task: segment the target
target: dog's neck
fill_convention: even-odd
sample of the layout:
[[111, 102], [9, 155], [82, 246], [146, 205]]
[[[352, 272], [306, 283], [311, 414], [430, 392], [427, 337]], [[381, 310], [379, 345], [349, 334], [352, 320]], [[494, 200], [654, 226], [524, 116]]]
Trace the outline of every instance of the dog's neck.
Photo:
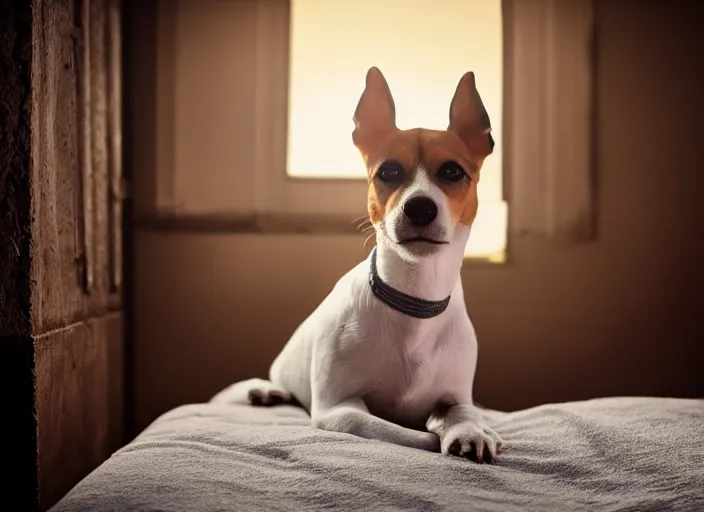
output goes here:
[[387, 284], [397, 290], [411, 296], [430, 301], [439, 301], [447, 298], [455, 288], [460, 280], [460, 272], [463, 256], [463, 250], [457, 250], [454, 243], [449, 247], [443, 249], [434, 254], [422, 257], [415, 261], [410, 261], [399, 254], [390, 241], [380, 237], [377, 241], [377, 249], [376, 264], [379, 277]]

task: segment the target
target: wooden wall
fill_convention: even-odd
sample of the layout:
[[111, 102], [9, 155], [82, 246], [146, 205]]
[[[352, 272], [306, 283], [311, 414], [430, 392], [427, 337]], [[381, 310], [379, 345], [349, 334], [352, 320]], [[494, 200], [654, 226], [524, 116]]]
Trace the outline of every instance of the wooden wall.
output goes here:
[[124, 344], [122, 303], [121, 210], [121, 6], [117, 0], [0, 0], [0, 99], [0, 288], [0, 382], [4, 391], [11, 390], [10, 407], [2, 421], [3, 438], [11, 443], [10, 456], [0, 458], [9, 478], [0, 484], [4, 500], [20, 499], [18, 510], [46, 509], [123, 443]]

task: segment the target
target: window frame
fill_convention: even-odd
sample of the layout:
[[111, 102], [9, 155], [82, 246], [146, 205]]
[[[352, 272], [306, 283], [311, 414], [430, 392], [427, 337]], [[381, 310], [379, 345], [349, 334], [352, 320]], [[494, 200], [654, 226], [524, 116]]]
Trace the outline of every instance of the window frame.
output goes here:
[[[592, 146], [594, 68], [594, 0], [503, 0], [504, 36], [504, 160], [503, 165], [504, 201], [508, 202], [509, 232], [518, 236], [533, 235], [558, 238], [591, 239], [594, 233]], [[325, 216], [356, 218], [365, 213], [361, 199], [366, 196], [367, 183], [364, 179], [325, 179], [290, 177], [286, 171], [286, 132], [288, 124], [288, 97], [290, 6], [289, 0], [269, 0], [257, 4], [257, 89], [256, 204], [258, 212], [308, 217]]]
[[526, 236], [566, 242], [590, 241], [596, 237], [596, 225], [594, 152], [596, 41], [595, 0], [503, 0], [505, 49], [504, 132], [504, 192], [509, 205], [509, 239]]
[[257, 3], [256, 24], [256, 45], [257, 49], [255, 87], [257, 92], [255, 114], [255, 208], [258, 214], [284, 214], [296, 217], [331, 217], [350, 220], [366, 214], [367, 181], [363, 178], [302, 178], [289, 176], [286, 168], [288, 116], [289, 74], [290, 0], [271, 0]]
[[[518, 235], [587, 240], [595, 235], [593, 162], [594, 52], [594, 0], [503, 0], [504, 50], [503, 135], [503, 198], [508, 204], [507, 242]], [[158, 6], [156, 87], [160, 90], [155, 107], [156, 136], [154, 209], [156, 222], [197, 226], [219, 226], [218, 230], [262, 232], [355, 232], [352, 220], [366, 214], [366, 179], [345, 178], [337, 179], [290, 177], [286, 171], [290, 13], [290, 0], [269, 0], [253, 2], [246, 14], [253, 17], [254, 61], [254, 164], [251, 169], [237, 169], [238, 173], [254, 173], [248, 178], [253, 184], [246, 211], [194, 212], [183, 206], [189, 190], [179, 190], [179, 172], [197, 172], [178, 168], [174, 161], [174, 122], [175, 42], [179, 35], [174, 28], [180, 2], [160, 1]]]

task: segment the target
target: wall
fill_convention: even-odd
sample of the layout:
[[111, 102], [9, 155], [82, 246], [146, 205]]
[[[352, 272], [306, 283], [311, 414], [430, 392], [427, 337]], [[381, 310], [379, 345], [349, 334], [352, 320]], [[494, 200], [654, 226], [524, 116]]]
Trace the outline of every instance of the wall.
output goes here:
[[[478, 402], [500, 409], [516, 409], [544, 402], [572, 400], [609, 395], [651, 395], [704, 396], [702, 371], [704, 322], [695, 305], [703, 285], [702, 267], [694, 246], [704, 233], [698, 198], [702, 189], [702, 157], [696, 139], [703, 121], [694, 111], [700, 100], [702, 34], [696, 21], [697, 4], [683, 1], [659, 2], [600, 0], [598, 4], [596, 147], [595, 152], [598, 174], [598, 241], [568, 246], [541, 240], [510, 237], [510, 261], [506, 266], [466, 268], [463, 272], [468, 306], [479, 335], [480, 353], [475, 395]], [[342, 274], [365, 255], [361, 237], [178, 232], [141, 227], [135, 234], [135, 339], [134, 352], [135, 427], [141, 429], [157, 415], [180, 403], [205, 400], [232, 381], [266, 374], [269, 364], [300, 321], [315, 307]]]
[[[3, 473], [11, 475], [0, 483], [3, 499], [19, 510], [46, 510], [121, 445], [123, 438], [123, 327], [120, 289], [111, 278], [116, 264], [110, 249], [114, 244], [110, 227], [120, 222], [108, 198], [110, 177], [120, 172], [110, 162], [116, 148], [111, 142], [109, 99], [112, 91], [108, 70], [108, 51], [120, 36], [119, 22], [109, 31], [108, 15], [120, 13], [117, 0], [91, 0], [90, 5], [74, 0], [50, 1], [0, 1], [0, 70], [0, 115], [0, 281], [0, 383], [8, 402], [3, 405], [2, 434], [6, 447], [0, 462]], [[89, 121], [92, 138], [88, 144], [81, 127], [83, 120]], [[94, 284], [87, 288], [86, 271], [88, 264], [94, 269]], [[80, 8], [89, 5], [91, 24], [86, 24]], [[89, 47], [91, 65], [86, 67], [81, 55]], [[88, 90], [92, 99], [86, 112], [81, 106]]]

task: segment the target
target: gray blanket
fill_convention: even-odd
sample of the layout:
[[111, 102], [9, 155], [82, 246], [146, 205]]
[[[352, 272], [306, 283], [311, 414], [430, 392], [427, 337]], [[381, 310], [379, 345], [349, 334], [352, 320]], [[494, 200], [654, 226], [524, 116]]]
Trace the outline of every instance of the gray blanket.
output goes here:
[[416, 510], [565, 511], [589, 510], [608, 511], [704, 511], [704, 400], [637, 398], [615, 398], [547, 405], [511, 413], [486, 411], [488, 421], [504, 438], [507, 446], [497, 463], [480, 465], [461, 459], [363, 439], [350, 435], [313, 430], [304, 411], [288, 406], [265, 408], [210, 403], [183, 406], [168, 412], [76, 486], [52, 511], [67, 511], [304, 511], [327, 510], [356, 511]]

